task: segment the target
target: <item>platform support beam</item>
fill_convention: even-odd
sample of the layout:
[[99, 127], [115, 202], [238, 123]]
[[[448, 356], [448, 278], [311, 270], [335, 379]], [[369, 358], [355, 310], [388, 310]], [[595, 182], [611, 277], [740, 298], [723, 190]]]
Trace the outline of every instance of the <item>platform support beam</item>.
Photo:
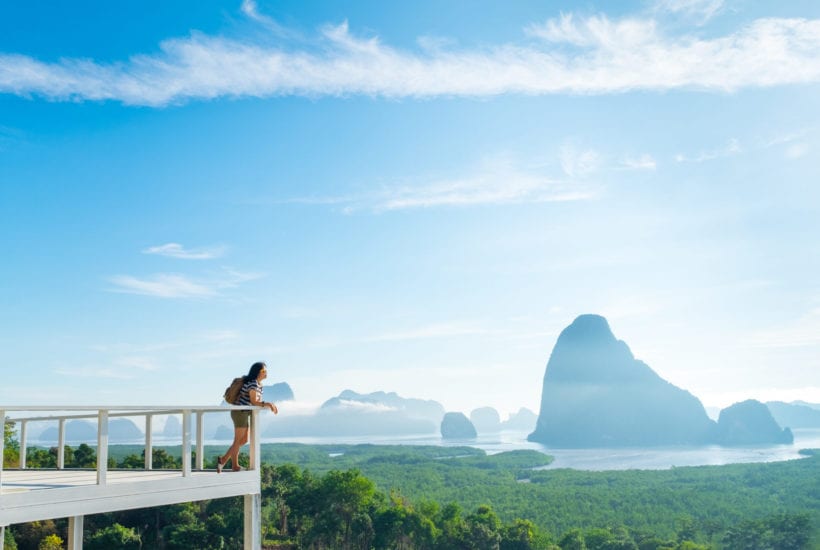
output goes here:
[[84, 516], [73, 516], [68, 518], [68, 550], [82, 550], [83, 544], [83, 534]]
[[261, 493], [244, 495], [244, 550], [261, 550]]

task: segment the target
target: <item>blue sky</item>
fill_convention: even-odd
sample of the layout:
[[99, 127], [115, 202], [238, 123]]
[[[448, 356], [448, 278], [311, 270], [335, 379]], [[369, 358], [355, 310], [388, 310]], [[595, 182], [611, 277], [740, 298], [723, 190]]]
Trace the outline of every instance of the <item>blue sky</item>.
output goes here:
[[0, 351], [2, 404], [212, 404], [232, 376], [261, 358], [272, 367], [271, 381], [289, 381], [297, 397], [291, 411], [303, 411], [348, 388], [361, 392], [383, 390], [441, 401], [449, 411], [491, 405], [506, 413], [525, 406], [537, 411], [545, 363], [561, 329], [582, 313], [604, 314], [617, 337], [666, 379], [718, 407], [746, 398], [820, 401], [820, 26], [820, 4], [729, 0], [649, 0], [641, 2], [416, 2], [403, 4], [316, 2], [81, 2], [54, 7], [21, 2], [0, 8]]

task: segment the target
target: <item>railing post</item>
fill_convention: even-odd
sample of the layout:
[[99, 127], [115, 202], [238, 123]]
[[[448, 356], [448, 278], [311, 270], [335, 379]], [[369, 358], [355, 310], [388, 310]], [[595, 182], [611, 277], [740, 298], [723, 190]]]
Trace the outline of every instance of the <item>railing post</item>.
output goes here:
[[204, 469], [204, 438], [203, 434], [204, 430], [204, 411], [197, 411], [196, 416], [197, 416], [196, 439], [196, 469], [200, 471]]
[[259, 432], [260, 428], [259, 419], [260, 408], [254, 408], [251, 412], [250, 446], [249, 453], [250, 469], [253, 470], [259, 469], [259, 464], [261, 452]]
[[189, 477], [191, 474], [191, 446], [190, 442], [191, 430], [191, 410], [183, 410], [182, 417], [182, 473], [183, 477]]
[[3, 425], [3, 437], [0, 437], [0, 490], [2, 490], [2, 477], [4, 462], [4, 454], [5, 432], [5, 425], [6, 419], [4, 410], [0, 409], [0, 420]]
[[58, 433], [57, 456], [57, 469], [63, 469], [65, 460], [65, 432], [66, 418], [60, 418], [58, 422]]
[[146, 470], [152, 470], [152, 456], [153, 452], [152, 445], [152, 423], [153, 415], [147, 413], [145, 423], [145, 439], [144, 462]]
[[27, 420], [20, 421], [20, 430], [19, 453], [20, 453], [19, 460], [19, 469], [26, 469], [27, 439]]
[[98, 434], [97, 457], [97, 485], [106, 485], [107, 479], [108, 445], [108, 431], [109, 427], [108, 418], [108, 410], [99, 410], [98, 417]]

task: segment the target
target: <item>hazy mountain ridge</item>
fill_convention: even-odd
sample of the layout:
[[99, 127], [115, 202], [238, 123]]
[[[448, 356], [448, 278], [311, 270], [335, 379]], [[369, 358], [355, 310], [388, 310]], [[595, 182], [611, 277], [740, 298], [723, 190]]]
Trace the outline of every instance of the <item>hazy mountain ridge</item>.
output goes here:
[[368, 394], [361, 394], [349, 389], [323, 403], [317, 412], [311, 414], [284, 416], [268, 420], [262, 435], [269, 437], [281, 437], [302, 436], [315, 437], [338, 436], [381, 436], [430, 434], [435, 433], [445, 411], [442, 405], [436, 401], [402, 397], [394, 392], [389, 393], [381, 391]]
[[820, 405], [801, 402], [796, 402], [788, 403], [777, 401], [771, 401], [766, 403], [767, 406], [777, 423], [782, 426], [787, 426], [793, 429], [808, 428], [820, 428]]
[[756, 400], [747, 400], [733, 405], [722, 410], [718, 422], [717, 442], [726, 445], [747, 445], [771, 443], [789, 444], [793, 443], [793, 435], [789, 427], [781, 429], [766, 405]]
[[581, 315], [562, 331], [550, 356], [544, 375], [541, 406], [535, 430], [529, 436], [529, 440], [557, 447], [599, 447], [722, 444], [731, 445], [746, 441], [761, 443], [779, 443], [790, 442], [791, 433], [783, 430], [753, 402], [731, 410], [722, 423], [711, 420], [702, 404], [695, 396], [663, 379], [645, 363], [635, 358], [626, 343], [615, 338], [605, 318], [597, 315]]
[[443, 439], [472, 439], [477, 436], [477, 432], [472, 422], [462, 412], [447, 412], [442, 419], [440, 429], [441, 435]]

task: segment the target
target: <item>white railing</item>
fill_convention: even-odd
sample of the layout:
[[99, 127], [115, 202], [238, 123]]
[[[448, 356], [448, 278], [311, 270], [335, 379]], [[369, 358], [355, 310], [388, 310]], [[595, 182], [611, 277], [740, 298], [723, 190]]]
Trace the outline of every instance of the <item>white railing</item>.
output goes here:
[[[153, 453], [152, 424], [153, 416], [182, 414], [182, 460], [181, 475], [188, 478], [192, 473], [191, 424], [192, 415], [196, 415], [196, 470], [204, 470], [204, 414], [209, 413], [225, 412], [232, 410], [250, 410], [252, 414], [252, 425], [254, 429], [250, 429], [250, 459], [249, 470], [258, 470], [260, 457], [259, 414], [261, 408], [249, 406], [187, 406], [183, 407], [107, 406], [50, 406], [46, 407], [26, 406], [0, 406], [0, 419], [5, 419], [8, 413], [33, 413], [38, 412], [61, 413], [52, 415], [11, 417], [3, 421], [19, 424], [19, 469], [26, 469], [27, 439], [27, 425], [31, 422], [56, 421], [58, 426], [57, 468], [62, 470], [65, 466], [64, 454], [66, 421], [78, 419], [97, 419], [97, 485], [105, 485], [107, 481], [109, 440], [108, 435], [109, 419], [119, 417], [145, 417], [145, 454], [144, 470], [153, 470], [152, 457]], [[2, 489], [2, 477], [4, 465], [4, 438], [0, 438], [0, 489]]]

